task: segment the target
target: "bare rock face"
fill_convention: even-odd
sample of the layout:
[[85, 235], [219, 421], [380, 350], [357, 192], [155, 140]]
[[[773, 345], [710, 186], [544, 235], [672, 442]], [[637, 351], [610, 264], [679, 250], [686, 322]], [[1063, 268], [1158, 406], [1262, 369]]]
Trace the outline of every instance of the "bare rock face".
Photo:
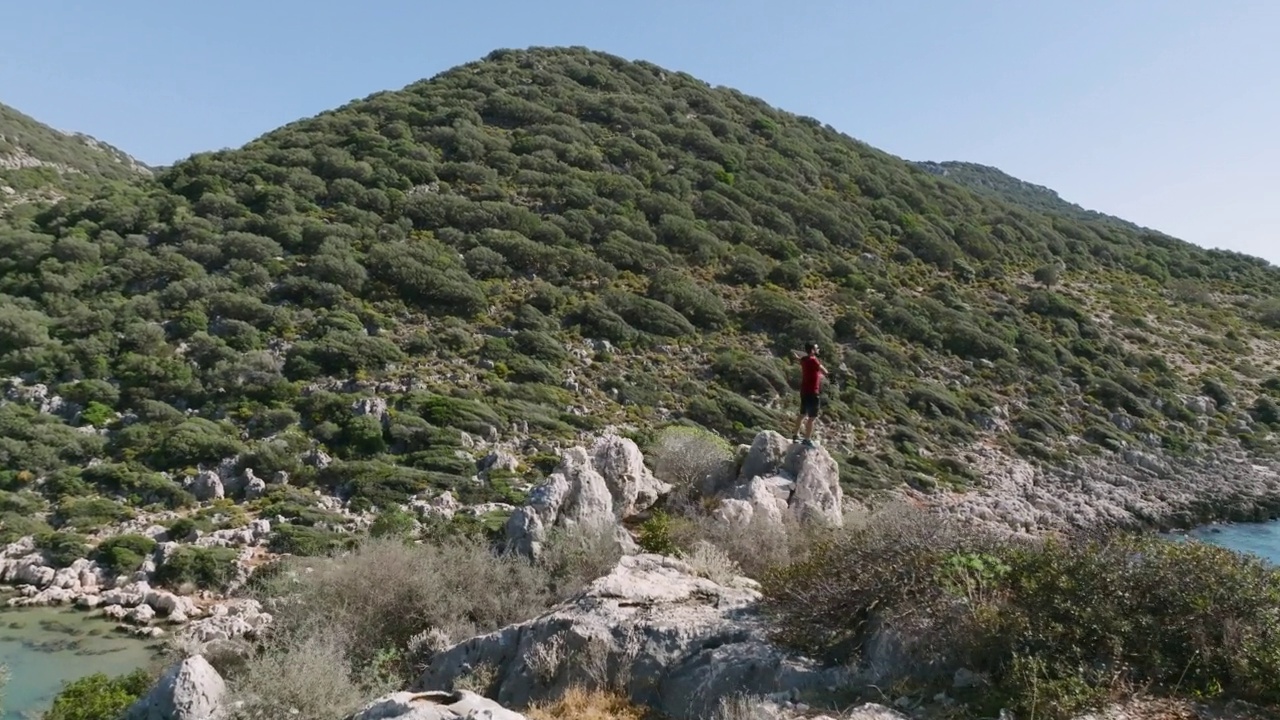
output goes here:
[[728, 489], [718, 511], [719, 518], [732, 523], [750, 524], [753, 517], [762, 517], [771, 522], [781, 522], [785, 513], [802, 522], [816, 522], [836, 527], [843, 526], [843, 494], [839, 481], [838, 464], [824, 448], [791, 443], [776, 432], [767, 431], [759, 434], [745, 451], [736, 485]]
[[604, 479], [612, 497], [614, 514], [620, 519], [631, 516], [652, 506], [660, 496], [670, 491], [670, 486], [657, 480], [645, 465], [643, 455], [634, 442], [616, 435], [605, 435], [598, 440], [591, 451], [594, 466]]
[[225, 486], [217, 472], [207, 470], [198, 473], [189, 482], [187, 488], [198, 501], [208, 501], [225, 497]]
[[608, 434], [600, 439], [590, 452], [581, 447], [570, 448], [562, 454], [560, 464], [547, 480], [532, 491], [527, 505], [514, 512], [506, 526], [508, 542], [517, 552], [536, 557], [551, 528], [613, 528], [620, 544], [628, 550], [635, 545], [619, 521], [651, 506], [670, 487], [655, 479], [643, 464], [643, 458], [633, 441]]
[[524, 715], [508, 710], [493, 701], [468, 691], [438, 692], [419, 693], [401, 692], [382, 697], [371, 702], [346, 720], [526, 720]]
[[136, 702], [125, 714], [125, 720], [212, 720], [221, 715], [226, 688], [223, 679], [202, 656], [196, 655], [168, 669], [148, 694]]
[[541, 617], [459, 643], [435, 656], [415, 687], [422, 689], [447, 689], [468, 673], [486, 665], [495, 672], [495, 693], [489, 694], [506, 707], [518, 707], [554, 697], [574, 683], [606, 683], [624, 688], [634, 702], [648, 705], [674, 718], [708, 718], [723, 698], [743, 693], [760, 694], [830, 684], [833, 678], [809, 663], [789, 657], [769, 642], [755, 608], [759, 595], [755, 581], [739, 577], [722, 585], [697, 575], [688, 563], [658, 555], [624, 556], [610, 574], [597, 580], [584, 591]]

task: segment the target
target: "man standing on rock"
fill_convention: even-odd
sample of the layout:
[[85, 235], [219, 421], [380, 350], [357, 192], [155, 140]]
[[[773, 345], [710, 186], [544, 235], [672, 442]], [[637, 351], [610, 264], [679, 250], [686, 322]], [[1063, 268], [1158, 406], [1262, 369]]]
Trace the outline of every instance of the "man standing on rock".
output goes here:
[[818, 358], [820, 349], [816, 343], [809, 342], [806, 346], [806, 355], [800, 357], [801, 375], [800, 400], [800, 411], [792, 434], [794, 443], [800, 441], [799, 432], [803, 421], [805, 429], [803, 444], [811, 447], [813, 426], [820, 409], [820, 399], [821, 379], [829, 374]]

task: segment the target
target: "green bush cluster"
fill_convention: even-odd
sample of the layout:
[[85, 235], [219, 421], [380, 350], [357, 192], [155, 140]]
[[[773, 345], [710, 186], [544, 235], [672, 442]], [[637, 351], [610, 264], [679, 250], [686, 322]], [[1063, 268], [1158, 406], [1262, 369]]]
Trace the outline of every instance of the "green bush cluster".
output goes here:
[[120, 717], [135, 702], [149, 690], [153, 679], [146, 670], [139, 670], [113, 678], [99, 672], [65, 684], [54, 699], [51, 708], [41, 716], [46, 720], [100, 720]]
[[[1165, 400], [1200, 391], [1203, 381], [1167, 358], [1182, 352], [1263, 425], [1272, 416], [1258, 383], [1230, 353], [1252, 353], [1252, 340], [1275, 339], [1276, 268], [1239, 254], [1206, 250], [1068, 204], [986, 167], [907, 164], [811, 120], [661, 68], [576, 47], [503, 51], [431, 79], [284, 126], [236, 150], [199, 153], [150, 178], [104, 171], [94, 158], [63, 201], [3, 215], [0, 235], [0, 372], [41, 382], [69, 403], [52, 416], [13, 401], [0, 406], [0, 490], [67, 472], [37, 490], [55, 505], [64, 494], [106, 495], [127, 506], [192, 504], [179, 483], [161, 478], [237, 456], [258, 473], [288, 472], [297, 484], [347, 488], [362, 507], [385, 506], [426, 485], [452, 486], [471, 472], [449, 456], [461, 447], [460, 432], [486, 437], [527, 421], [533, 434], [562, 439], [611, 422], [653, 422], [658, 405], [734, 440], [777, 425], [781, 413], [762, 409], [760, 399], [795, 390], [790, 352], [809, 340], [823, 343], [840, 374], [827, 404], [830, 421], [868, 425], [889, 484], [914, 478], [916, 458], [970, 440], [994, 404], [1028, 405], [1049, 418], [1079, 410], [1080, 421], [1050, 432], [1034, 421], [1003, 438], [1008, 446], [1049, 459], [1083, 436], [1099, 451], [1126, 440], [1107, 426], [1116, 410], [1143, 420], [1173, 448], [1227, 433], [1231, 416], [1219, 412], [1204, 430]], [[964, 378], [998, 396], [990, 403], [940, 404], [919, 397], [918, 385], [943, 376]], [[325, 476], [296, 462], [313, 445], [353, 466]], [[352, 405], [375, 388], [392, 406], [387, 418], [356, 416]], [[570, 347], [598, 340], [593, 367], [579, 367]], [[34, 134], [52, 155], [72, 153], [50, 133]], [[1203, 329], [1209, 345], [1171, 330], [1187, 323]], [[593, 405], [590, 418], [564, 411], [584, 397]], [[572, 369], [580, 397], [564, 389]], [[1238, 311], [1221, 298], [1246, 297]]]
[[[1280, 666], [1280, 618], [1275, 605], [1280, 593], [1280, 572], [1259, 559], [1195, 541], [1179, 542], [1144, 536], [1113, 536], [1022, 541], [992, 537], [912, 511], [898, 510], [873, 517], [867, 525], [823, 541], [809, 555], [764, 576], [764, 606], [773, 618], [776, 639], [834, 662], [879, 662], [884, 682], [902, 682], [923, 694], [950, 684], [956, 669], [965, 668], [981, 677], [981, 686], [964, 691], [962, 699], [983, 715], [1004, 707], [1029, 716], [1071, 718], [1141, 688], [1159, 694], [1273, 704], [1280, 699], [1273, 679]], [[877, 654], [888, 638], [902, 651], [894, 660]]]
[[210, 547], [180, 546], [158, 567], [155, 575], [157, 584], [176, 589], [186, 585], [191, 585], [198, 588], [219, 591], [225, 588], [235, 576], [238, 552], [232, 548]]

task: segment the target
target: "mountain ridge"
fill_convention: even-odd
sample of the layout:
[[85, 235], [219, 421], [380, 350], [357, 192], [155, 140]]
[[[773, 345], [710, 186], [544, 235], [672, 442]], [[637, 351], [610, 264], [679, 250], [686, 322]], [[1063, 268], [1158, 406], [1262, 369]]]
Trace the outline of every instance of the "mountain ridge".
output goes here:
[[[811, 339], [823, 344], [841, 380], [828, 391], [820, 433], [838, 457], [848, 494], [869, 501], [885, 493], [982, 494], [1010, 467], [1061, 467], [1086, 457], [1179, 473], [1177, 457], [1272, 457], [1277, 446], [1277, 269], [1264, 262], [1210, 251], [1162, 235], [977, 193], [819, 123], [681, 73], [578, 47], [500, 51], [395, 91], [382, 91], [266, 133], [238, 149], [198, 153], [146, 179], [111, 181], [19, 218], [0, 234], [0, 308], [10, 316], [0, 368], [14, 376], [2, 411], [15, 439], [3, 449], [3, 492], [36, 492], [51, 511], [61, 506], [67, 481], [129, 509], [142, 500], [183, 505], [217, 468], [243, 501], [245, 477], [288, 476], [291, 486], [271, 490], [300, 523], [312, 503], [292, 487], [319, 489], [362, 513], [449, 488], [475, 501], [517, 498], [549, 468], [556, 449], [613, 427], [644, 443], [669, 423], [698, 425], [742, 443], [762, 429], [790, 430], [797, 372], [788, 354]], [[470, 484], [478, 460], [497, 449], [516, 455], [518, 469], [497, 482]], [[1245, 494], [1266, 507], [1267, 489]], [[104, 460], [110, 474], [82, 466]]]

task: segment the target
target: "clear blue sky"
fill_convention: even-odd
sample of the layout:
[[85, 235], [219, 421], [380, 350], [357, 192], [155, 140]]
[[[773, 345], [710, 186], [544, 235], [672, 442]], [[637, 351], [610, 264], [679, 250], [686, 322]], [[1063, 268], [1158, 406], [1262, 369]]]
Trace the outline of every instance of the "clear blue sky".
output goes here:
[[279, 125], [384, 89], [395, 89], [503, 47], [576, 44], [688, 72], [714, 84], [732, 86], [792, 112], [813, 116], [886, 151], [911, 159], [976, 161], [1053, 188], [1068, 200], [1150, 226], [1204, 246], [1234, 249], [1280, 262], [1280, 39], [1280, 0], [745, 0], [568, 0], [439, 2], [404, 0], [225, 0], [215, 3], [150, 0], [43, 0], [6, 6], [0, 65], [0, 100], [57, 127], [88, 132], [152, 164], [167, 164], [201, 150], [237, 146]]

